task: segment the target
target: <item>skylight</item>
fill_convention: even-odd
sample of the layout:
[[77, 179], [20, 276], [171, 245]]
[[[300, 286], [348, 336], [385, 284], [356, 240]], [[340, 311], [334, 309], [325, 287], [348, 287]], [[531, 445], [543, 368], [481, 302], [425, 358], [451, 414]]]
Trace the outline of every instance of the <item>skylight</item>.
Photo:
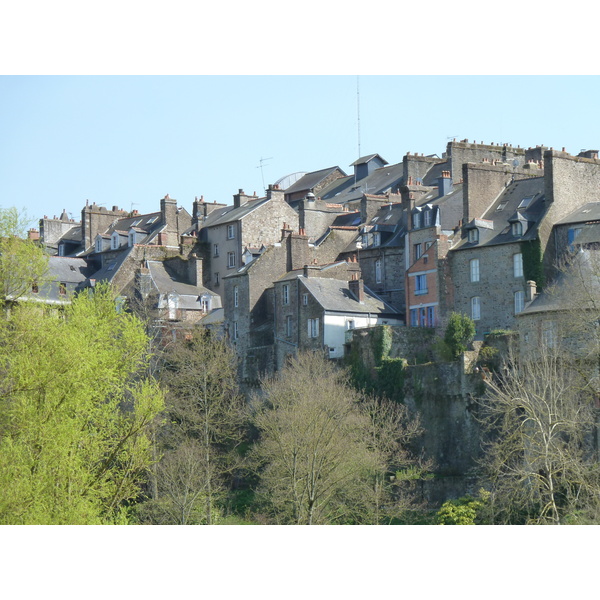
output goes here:
[[521, 200], [521, 201], [518, 207], [518, 209], [522, 209], [527, 208], [534, 197], [533, 195], [525, 197]]

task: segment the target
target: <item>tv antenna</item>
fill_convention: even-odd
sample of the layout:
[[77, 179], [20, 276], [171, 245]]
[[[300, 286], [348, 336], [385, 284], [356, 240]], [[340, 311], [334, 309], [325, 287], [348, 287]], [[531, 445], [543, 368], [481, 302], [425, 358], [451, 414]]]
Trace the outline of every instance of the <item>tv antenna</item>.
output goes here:
[[260, 165], [255, 168], [260, 168], [261, 172], [262, 181], [263, 187], [264, 190], [265, 188], [264, 178], [263, 167], [263, 163], [269, 160], [270, 160], [274, 159], [272, 158], [274, 157], [264, 158], [261, 157], [259, 161]]
[[361, 149], [360, 128], [360, 93], [359, 80], [359, 76], [357, 76], [357, 125], [358, 147], [358, 158], [362, 157], [361, 156]]

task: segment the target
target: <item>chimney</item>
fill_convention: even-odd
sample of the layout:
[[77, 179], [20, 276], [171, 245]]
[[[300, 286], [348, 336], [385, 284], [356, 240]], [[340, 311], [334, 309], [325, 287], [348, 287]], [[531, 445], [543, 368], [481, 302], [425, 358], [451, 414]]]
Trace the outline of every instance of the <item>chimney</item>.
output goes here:
[[237, 208], [244, 204], [248, 201], [249, 196], [246, 195], [243, 189], [239, 189], [238, 194], [233, 195], [234, 203], [234, 207]]
[[38, 230], [34, 228], [31, 228], [28, 232], [28, 239], [31, 240], [39, 240], [40, 238], [40, 234]]
[[578, 155], [578, 157], [581, 157], [593, 159], [598, 159], [598, 150], [582, 150]]
[[439, 197], [445, 196], [452, 191], [453, 183], [451, 177], [450, 171], [442, 171], [441, 177], [438, 178], [438, 191]]
[[202, 259], [197, 256], [197, 254], [191, 254], [189, 259], [188, 266], [188, 275], [190, 284], [200, 288], [203, 284], [203, 263]]
[[527, 282], [527, 290], [526, 294], [527, 302], [530, 302], [534, 300], [537, 294], [537, 289], [536, 282], [531, 280], [530, 280], [528, 281]]
[[358, 274], [354, 274], [349, 282], [349, 287], [350, 291], [357, 301], [363, 305], [365, 297], [364, 290], [364, 284], [363, 280], [358, 278]]

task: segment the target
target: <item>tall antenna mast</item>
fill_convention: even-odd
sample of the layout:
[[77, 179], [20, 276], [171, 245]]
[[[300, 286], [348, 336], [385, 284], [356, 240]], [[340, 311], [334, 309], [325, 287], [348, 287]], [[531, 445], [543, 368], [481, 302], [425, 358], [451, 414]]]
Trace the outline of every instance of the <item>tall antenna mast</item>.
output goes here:
[[263, 162], [267, 161], [272, 159], [272, 157], [267, 158], [263, 158], [261, 157], [259, 161], [260, 165], [255, 168], [260, 168], [261, 172], [262, 182], [263, 186], [263, 190], [266, 189], [265, 186], [264, 179], [263, 166]]
[[358, 159], [361, 155], [361, 150], [360, 127], [360, 95], [359, 80], [359, 76], [357, 76], [357, 122], [358, 144]]

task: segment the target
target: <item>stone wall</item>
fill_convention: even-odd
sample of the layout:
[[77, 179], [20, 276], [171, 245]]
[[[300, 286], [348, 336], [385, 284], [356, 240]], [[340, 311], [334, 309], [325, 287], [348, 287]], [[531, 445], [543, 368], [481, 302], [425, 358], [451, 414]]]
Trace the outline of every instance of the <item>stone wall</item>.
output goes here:
[[[514, 294], [518, 291], [527, 292], [525, 277], [514, 277], [513, 255], [521, 252], [521, 243], [507, 244], [459, 250], [449, 253], [454, 302], [453, 311], [472, 316], [470, 299], [476, 296], [480, 298], [480, 319], [476, 321], [477, 339], [482, 339], [484, 334], [495, 329], [515, 329]], [[479, 282], [470, 282], [470, 263], [471, 259], [479, 259]]]

